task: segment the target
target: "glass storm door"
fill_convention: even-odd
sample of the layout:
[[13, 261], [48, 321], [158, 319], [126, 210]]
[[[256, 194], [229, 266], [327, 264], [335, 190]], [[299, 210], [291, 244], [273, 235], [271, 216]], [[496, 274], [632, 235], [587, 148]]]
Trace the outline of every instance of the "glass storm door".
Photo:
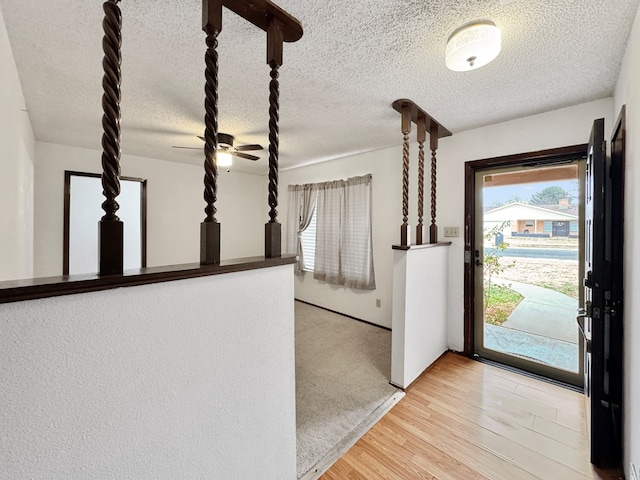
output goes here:
[[581, 387], [584, 381], [583, 339], [576, 323], [576, 312], [582, 300], [581, 280], [583, 240], [583, 183], [584, 159], [564, 160], [540, 165], [524, 165], [476, 170], [475, 186], [475, 249], [471, 260], [474, 265], [474, 293], [475, 353], [479, 356], [553, 379]]

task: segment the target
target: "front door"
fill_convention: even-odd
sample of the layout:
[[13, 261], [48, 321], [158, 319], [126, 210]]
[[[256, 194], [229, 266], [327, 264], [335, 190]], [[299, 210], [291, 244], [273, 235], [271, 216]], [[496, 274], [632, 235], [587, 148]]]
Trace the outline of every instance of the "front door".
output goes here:
[[555, 161], [548, 159], [543, 165], [527, 163], [495, 168], [480, 168], [475, 170], [475, 237], [473, 255], [475, 300], [474, 307], [475, 355], [580, 387], [583, 383], [582, 339], [575, 321], [581, 293], [581, 238], [579, 228], [570, 236], [570, 224], [579, 225], [582, 217], [582, 173], [584, 169], [584, 154], [578, 154], [573, 159], [559, 158]]
[[604, 119], [594, 121], [588, 148], [585, 181], [585, 203], [584, 302], [577, 319], [585, 341], [584, 357], [585, 361], [585, 392], [589, 398], [589, 408], [591, 439], [591, 462], [603, 468], [619, 464], [620, 452], [622, 357], [622, 299], [621, 295], [622, 239], [622, 181], [620, 152], [614, 152], [614, 156], [618, 155], [613, 162], [607, 157], [604, 136]]

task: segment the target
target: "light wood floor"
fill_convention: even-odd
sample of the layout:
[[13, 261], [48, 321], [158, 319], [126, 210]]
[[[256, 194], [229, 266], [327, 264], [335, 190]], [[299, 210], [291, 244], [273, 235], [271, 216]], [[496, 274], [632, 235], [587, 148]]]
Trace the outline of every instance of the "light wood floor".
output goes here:
[[611, 472], [594, 472], [589, 462], [584, 396], [569, 390], [468, 359], [457, 354], [447, 353], [407, 391], [407, 395], [322, 476], [323, 480], [385, 479], [400, 480], [423, 479], [452, 480], [480, 480], [484, 479], [507, 480], [553, 480], [616, 479], [618, 475]]

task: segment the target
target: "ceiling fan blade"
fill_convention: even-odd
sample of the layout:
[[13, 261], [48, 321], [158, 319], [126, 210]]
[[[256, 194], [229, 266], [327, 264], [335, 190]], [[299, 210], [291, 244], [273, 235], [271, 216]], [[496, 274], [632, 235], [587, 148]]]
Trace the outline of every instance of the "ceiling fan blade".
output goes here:
[[237, 151], [248, 151], [259, 150], [263, 150], [262, 146], [258, 144], [249, 144], [247, 145], [242, 145], [235, 147]]
[[197, 138], [198, 138], [204, 142], [206, 141], [204, 136], [202, 136], [198, 135]]
[[239, 152], [232, 152], [231, 155], [253, 161], [259, 160], [259, 157], [252, 155], [247, 154]]
[[186, 149], [199, 150], [203, 150], [203, 147], [196, 147], [178, 146], [172, 146], [172, 148], [181, 149]]

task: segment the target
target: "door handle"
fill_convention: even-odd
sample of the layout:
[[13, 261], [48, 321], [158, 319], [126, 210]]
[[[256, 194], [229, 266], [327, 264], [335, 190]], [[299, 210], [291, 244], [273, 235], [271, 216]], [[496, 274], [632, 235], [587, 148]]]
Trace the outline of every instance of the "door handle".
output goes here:
[[585, 309], [579, 309], [576, 319], [577, 324], [580, 331], [585, 341], [585, 347], [587, 353], [591, 353], [591, 340], [587, 338], [584, 326], [584, 319], [587, 317]]
[[484, 265], [479, 261], [481, 260], [477, 259], [475, 260], [475, 264], [476, 266], [480, 266]]
[[594, 284], [593, 285], [592, 275], [592, 271], [588, 271], [583, 279], [583, 286], [587, 288], [593, 288]]

